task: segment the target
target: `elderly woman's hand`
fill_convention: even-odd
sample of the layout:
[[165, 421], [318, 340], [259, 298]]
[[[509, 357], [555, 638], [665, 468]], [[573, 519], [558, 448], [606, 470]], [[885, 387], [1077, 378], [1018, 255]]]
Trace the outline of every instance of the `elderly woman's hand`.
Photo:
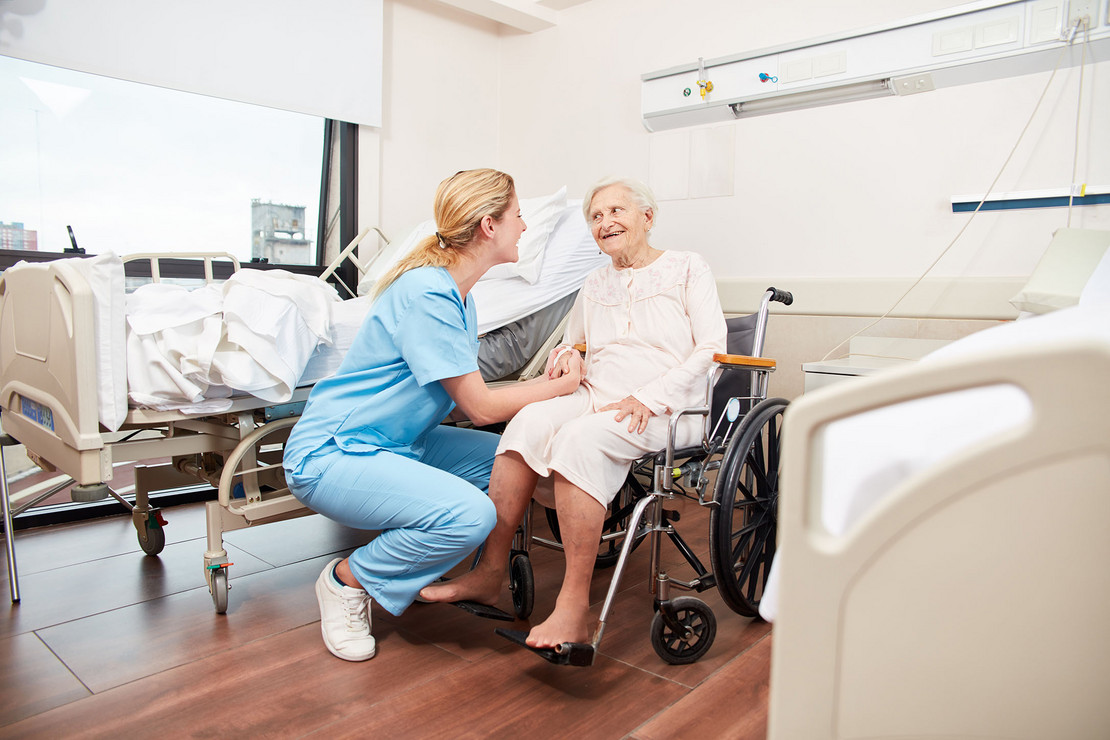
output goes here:
[[630, 416], [629, 431], [636, 431], [642, 434], [646, 429], [649, 419], [655, 414], [643, 404], [631, 395], [618, 402], [609, 404], [599, 409], [598, 413], [609, 410], [618, 410], [613, 420], [620, 422], [625, 418]]
[[570, 361], [568, 369], [559, 374], [546, 377], [548, 382], [555, 383], [560, 389], [558, 394], [563, 395], [572, 393], [577, 390], [581, 383], [582, 377], [583, 364], [580, 358], [576, 362]]
[[572, 347], [562, 346], [555, 349], [550, 353], [546, 369], [547, 378], [554, 379], [566, 374], [574, 372], [581, 376], [584, 372], [584, 363], [579, 352]]

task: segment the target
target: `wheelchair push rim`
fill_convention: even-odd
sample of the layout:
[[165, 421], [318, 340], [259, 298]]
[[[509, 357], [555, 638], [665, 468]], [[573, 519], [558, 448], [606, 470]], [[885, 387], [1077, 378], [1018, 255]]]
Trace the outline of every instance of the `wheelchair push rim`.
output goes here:
[[777, 507], [780, 465], [782, 418], [788, 402], [778, 397], [762, 401], [749, 412], [728, 443], [715, 486], [714, 497], [717, 504], [710, 513], [710, 553], [712, 567], [721, 597], [731, 609], [742, 616], [758, 617], [758, 608], [768, 573], [776, 551]]

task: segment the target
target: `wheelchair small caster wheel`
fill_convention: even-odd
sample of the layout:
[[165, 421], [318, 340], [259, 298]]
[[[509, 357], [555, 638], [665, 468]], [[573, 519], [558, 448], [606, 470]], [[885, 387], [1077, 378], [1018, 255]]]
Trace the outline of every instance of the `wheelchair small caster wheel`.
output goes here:
[[514, 613], [518, 619], [527, 619], [533, 611], [535, 590], [533, 570], [528, 555], [524, 553], [519, 553], [511, 556], [509, 586], [511, 591]]
[[[656, 652], [665, 662], [676, 665], [693, 663], [702, 657], [710, 648], [715, 638], [716, 622], [713, 612], [704, 602], [692, 597], [680, 597], [661, 604], [653, 619], [651, 627], [651, 643]], [[674, 625], [668, 623], [668, 613], [672, 618]]]
[[229, 587], [227, 569], [222, 567], [217, 568], [213, 568], [210, 573], [210, 589], [216, 614], [225, 614], [228, 606], [228, 595]]

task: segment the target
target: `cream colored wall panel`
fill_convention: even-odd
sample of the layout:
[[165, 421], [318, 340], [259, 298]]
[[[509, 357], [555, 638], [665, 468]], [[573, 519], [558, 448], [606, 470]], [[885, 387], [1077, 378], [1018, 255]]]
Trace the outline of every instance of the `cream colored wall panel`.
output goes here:
[[[776, 313], [830, 316], [879, 316], [885, 314], [912, 284], [912, 279], [882, 278], [718, 278], [717, 282], [723, 308], [728, 313], [750, 313], [755, 311], [766, 288], [771, 286], [792, 292], [795, 300], [791, 306], [772, 304], [772, 311]], [[1018, 312], [1008, 302], [1025, 284], [1026, 278], [953, 278], [923, 280], [891, 313], [893, 317], [1003, 320], [1016, 318]]]

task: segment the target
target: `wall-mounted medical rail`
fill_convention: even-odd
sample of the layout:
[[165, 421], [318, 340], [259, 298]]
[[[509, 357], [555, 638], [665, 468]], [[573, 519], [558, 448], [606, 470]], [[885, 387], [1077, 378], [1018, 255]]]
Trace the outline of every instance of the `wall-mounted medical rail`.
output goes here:
[[[729, 121], [752, 116], [877, 97], [921, 93], [938, 88], [1051, 70], [1058, 64], [1071, 67], [1082, 63], [1081, 46], [1086, 46], [1086, 62], [1110, 61], [1110, 27], [1107, 8], [1110, 0], [985, 0], [877, 27], [688, 64], [642, 75], [642, 119], [649, 131]], [[712, 91], [702, 94], [706, 82], [712, 82]]]

